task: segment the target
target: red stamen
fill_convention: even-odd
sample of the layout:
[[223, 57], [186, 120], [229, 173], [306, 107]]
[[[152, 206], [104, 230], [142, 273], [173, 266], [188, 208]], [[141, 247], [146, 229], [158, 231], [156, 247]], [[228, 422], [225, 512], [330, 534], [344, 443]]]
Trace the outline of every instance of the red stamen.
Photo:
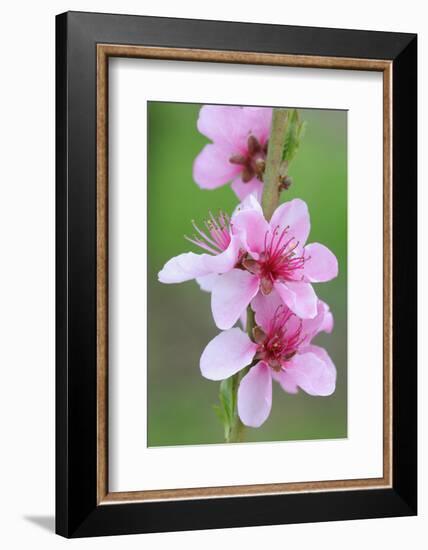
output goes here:
[[299, 273], [303, 268], [305, 262], [309, 259], [303, 256], [296, 256], [296, 251], [300, 243], [293, 237], [286, 239], [289, 230], [289, 226], [285, 227], [280, 233], [278, 225], [272, 233], [267, 231], [264, 238], [264, 251], [261, 255], [259, 261], [261, 278], [271, 280], [273, 284], [274, 280], [285, 281], [292, 281], [301, 280], [303, 274]]
[[286, 306], [279, 305], [271, 321], [267, 332], [264, 336], [263, 341], [259, 341], [259, 346], [257, 352], [257, 357], [262, 360], [266, 361], [272, 369], [278, 372], [284, 368], [290, 360], [297, 352], [299, 347], [305, 339], [305, 335], [302, 335], [302, 321], [294, 328], [292, 333], [289, 332], [290, 329], [289, 322], [294, 315]]

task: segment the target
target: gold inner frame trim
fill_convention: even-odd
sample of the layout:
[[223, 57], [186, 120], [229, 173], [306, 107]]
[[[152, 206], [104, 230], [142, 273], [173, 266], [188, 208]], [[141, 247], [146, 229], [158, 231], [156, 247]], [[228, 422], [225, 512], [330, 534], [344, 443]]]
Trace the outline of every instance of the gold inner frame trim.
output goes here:
[[[98, 44], [97, 49], [97, 503], [104, 506], [110, 503], [231, 497], [272, 494], [384, 488], [392, 486], [392, 285], [392, 75], [392, 61], [329, 57], [175, 48]], [[120, 57], [264, 65], [351, 70], [376, 71], [383, 73], [383, 297], [383, 476], [379, 478], [264, 484], [234, 486], [119, 492], [109, 492], [108, 483], [108, 61], [109, 57]]]

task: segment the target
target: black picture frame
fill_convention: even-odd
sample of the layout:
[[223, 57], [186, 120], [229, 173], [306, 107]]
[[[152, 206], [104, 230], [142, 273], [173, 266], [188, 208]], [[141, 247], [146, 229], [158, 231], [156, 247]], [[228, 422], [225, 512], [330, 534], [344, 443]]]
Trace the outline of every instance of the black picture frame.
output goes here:
[[[56, 533], [66, 537], [76, 537], [340, 520], [415, 515], [417, 511], [417, 259], [417, 35], [411, 34], [209, 21], [73, 12], [56, 16], [56, 355]], [[221, 498], [97, 504], [97, 465], [96, 276], [97, 268], [96, 245], [96, 174], [97, 170], [96, 113], [96, 47], [99, 43], [319, 56], [391, 61], [393, 101], [392, 118], [392, 252], [393, 298], [392, 323], [393, 482], [391, 488], [329, 491]]]

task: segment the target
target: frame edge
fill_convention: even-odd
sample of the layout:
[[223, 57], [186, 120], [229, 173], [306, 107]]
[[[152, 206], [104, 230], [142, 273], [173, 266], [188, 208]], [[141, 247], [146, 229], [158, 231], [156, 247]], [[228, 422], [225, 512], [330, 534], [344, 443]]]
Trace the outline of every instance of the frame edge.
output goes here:
[[[394, 281], [393, 294], [393, 346], [394, 362], [402, 368], [394, 368], [393, 391], [394, 414], [393, 419], [393, 453], [394, 461], [393, 486], [415, 515], [417, 514], [417, 35], [413, 35], [412, 39], [393, 62], [393, 118], [394, 122], [393, 141], [393, 274]], [[405, 323], [399, 321], [404, 318]]]
[[67, 225], [67, 141], [68, 123], [67, 116], [68, 112], [67, 103], [67, 14], [56, 15], [55, 26], [55, 42], [56, 46], [55, 69], [56, 76], [55, 125], [56, 134], [55, 138], [56, 158], [55, 172], [56, 230], [56, 308], [55, 312], [56, 340], [56, 378], [55, 382], [56, 394], [55, 404], [56, 416], [55, 430], [56, 444], [56, 457], [55, 478], [56, 482], [55, 501], [55, 533], [66, 537], [69, 533], [69, 525], [68, 518], [69, 514], [67, 494], [68, 488], [68, 418], [66, 404], [68, 400], [67, 368], [68, 308], [67, 276], [68, 264], [67, 258], [68, 252]]

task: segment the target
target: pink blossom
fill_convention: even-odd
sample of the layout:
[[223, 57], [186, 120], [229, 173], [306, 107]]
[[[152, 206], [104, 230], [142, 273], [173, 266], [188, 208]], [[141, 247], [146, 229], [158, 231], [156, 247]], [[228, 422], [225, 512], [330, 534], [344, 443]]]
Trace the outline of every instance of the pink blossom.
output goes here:
[[317, 304], [317, 315], [312, 319], [301, 320], [286, 307], [277, 293], [272, 291], [267, 297], [259, 293], [252, 302], [257, 324], [253, 330], [254, 342], [244, 331], [236, 327], [220, 333], [205, 347], [200, 360], [200, 368], [204, 377], [213, 380], [220, 380], [228, 378], [250, 365], [250, 369], [241, 381], [238, 391], [237, 407], [240, 418], [245, 425], [258, 428], [269, 416], [272, 403], [272, 380], [276, 380], [287, 393], [297, 393], [299, 387], [311, 396], [328, 396], [334, 392], [336, 381], [336, 368], [324, 348], [311, 344], [311, 340], [321, 331], [331, 331], [333, 322], [332, 316], [327, 305], [319, 300]]
[[256, 193], [260, 196], [272, 116], [272, 108], [264, 108], [228, 106], [205, 105], [201, 108], [197, 124], [198, 130], [213, 142], [204, 147], [195, 160], [193, 168], [193, 178], [202, 189], [213, 189], [232, 181], [232, 188], [240, 200], [251, 193]]
[[196, 254], [192, 252], [183, 253], [169, 260], [158, 274], [159, 281], [166, 284], [179, 283], [196, 278], [204, 290], [211, 290], [217, 280], [219, 274], [228, 272], [238, 265], [241, 252], [240, 240], [238, 236], [232, 234], [230, 220], [226, 214], [221, 213], [216, 219], [211, 213], [209, 218], [205, 223], [205, 230], [201, 230], [193, 221], [195, 233], [192, 238], [185, 238], [206, 252], [202, 254]]
[[214, 319], [218, 327], [224, 330], [231, 328], [259, 290], [265, 295], [269, 295], [274, 289], [291, 311], [301, 318], [314, 318], [317, 314], [317, 298], [311, 283], [329, 281], [338, 275], [338, 264], [335, 255], [324, 245], [317, 243], [305, 245], [310, 229], [310, 221], [307, 206], [304, 201], [297, 199], [284, 203], [277, 208], [269, 222], [265, 219], [260, 205], [254, 196], [249, 196], [243, 202], [241, 206], [234, 214], [231, 221], [232, 234], [239, 237], [241, 249], [239, 256], [239, 263], [231, 270], [223, 274], [212, 287], [212, 310]]
[[219, 329], [227, 330], [232, 327], [258, 292], [268, 295], [275, 289], [289, 309], [301, 318], [314, 318], [317, 313], [317, 298], [311, 283], [327, 281], [337, 276], [338, 268], [336, 257], [328, 248], [318, 243], [305, 245], [310, 229], [310, 221], [306, 204], [298, 198], [277, 207], [269, 223], [264, 218], [260, 204], [254, 196], [250, 194], [233, 213], [231, 220], [222, 213], [217, 220], [212, 216], [206, 223], [206, 231], [202, 231], [194, 224], [196, 234], [189, 240], [207, 252], [202, 254], [184, 253], [168, 261], [158, 275], [160, 282], [170, 284], [196, 279], [204, 290], [211, 291], [211, 306], [214, 320]]

